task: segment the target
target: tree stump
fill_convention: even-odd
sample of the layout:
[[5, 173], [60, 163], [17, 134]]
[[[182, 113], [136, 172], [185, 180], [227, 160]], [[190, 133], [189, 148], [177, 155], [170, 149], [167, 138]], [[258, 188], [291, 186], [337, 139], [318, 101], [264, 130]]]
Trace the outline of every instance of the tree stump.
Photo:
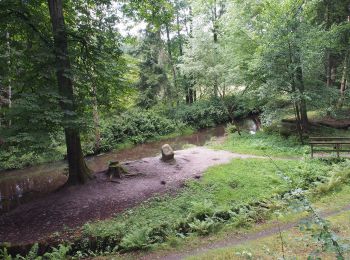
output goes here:
[[109, 163], [109, 167], [107, 173], [108, 177], [109, 175], [110, 180], [114, 178], [122, 178], [122, 175], [128, 173], [126, 169], [118, 162], [120, 161], [114, 161]]

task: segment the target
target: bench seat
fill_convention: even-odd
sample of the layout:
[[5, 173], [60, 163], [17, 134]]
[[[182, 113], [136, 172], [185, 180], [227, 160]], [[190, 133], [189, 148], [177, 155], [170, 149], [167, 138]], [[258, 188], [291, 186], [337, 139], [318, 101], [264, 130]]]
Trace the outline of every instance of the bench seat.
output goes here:
[[[336, 152], [338, 158], [340, 157], [340, 153], [343, 152], [350, 152], [350, 138], [348, 137], [310, 137], [310, 141], [309, 143], [311, 147], [311, 156], [313, 159], [314, 152]], [[315, 147], [319, 147], [319, 149], [315, 150]]]

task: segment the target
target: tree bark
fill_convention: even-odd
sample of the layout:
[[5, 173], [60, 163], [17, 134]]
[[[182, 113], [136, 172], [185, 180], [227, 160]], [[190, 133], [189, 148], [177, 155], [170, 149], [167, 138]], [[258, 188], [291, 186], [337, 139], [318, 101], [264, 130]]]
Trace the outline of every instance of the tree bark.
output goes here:
[[343, 105], [345, 97], [345, 93], [347, 81], [348, 71], [348, 61], [349, 51], [347, 51], [345, 55], [343, 68], [341, 81], [340, 88], [340, 97], [338, 102], [338, 106], [340, 109]]
[[[329, 49], [327, 49], [326, 52], [326, 81], [327, 87], [333, 86], [332, 85], [332, 57], [331, 53]], [[329, 3], [330, 2], [326, 1], [325, 20], [326, 25], [326, 29], [329, 30], [331, 26], [330, 18]]]
[[[11, 49], [10, 40], [10, 36], [9, 32], [6, 32], [7, 48], [8, 54], [8, 58], [7, 65], [10, 72], [9, 74], [8, 85], [8, 105], [9, 111], [12, 107], [12, 92], [11, 69]], [[8, 123], [8, 127], [11, 127], [11, 120], [9, 120]]]
[[93, 82], [92, 88], [93, 94], [93, 120], [94, 124], [95, 138], [94, 151], [95, 153], [99, 153], [100, 151], [101, 140], [100, 125], [99, 113], [98, 109], [97, 92], [95, 83]]
[[173, 61], [172, 50], [171, 50], [170, 33], [169, 25], [170, 24], [166, 23], [166, 27], [167, 43], [168, 52], [170, 64], [173, 76], [173, 82], [175, 90], [176, 92], [177, 88], [177, 76], [175, 67]]
[[304, 96], [305, 92], [305, 88], [304, 84], [303, 73], [301, 66], [299, 65], [296, 70], [296, 77], [298, 81], [298, 88], [301, 95], [300, 104], [300, 116], [301, 122], [303, 126], [303, 129], [307, 129], [309, 124], [307, 113], [307, 108], [306, 101]]
[[327, 87], [331, 87], [333, 83], [332, 82], [332, 60], [331, 55], [329, 49], [327, 52], [327, 61], [326, 70], [326, 74], [327, 82], [326, 80]]
[[[188, 77], [184, 77], [185, 84], [186, 90], [186, 102], [187, 104], [191, 104], [195, 102], [196, 100], [196, 91], [193, 89], [194, 85], [194, 80], [193, 76]], [[189, 34], [189, 38], [192, 38], [193, 36], [193, 15], [191, 5], [189, 8], [189, 24], [190, 22], [189, 29], [190, 27]], [[181, 55], [182, 57], [183, 53], [182, 44], [179, 46]], [[180, 35], [180, 30], [178, 29], [178, 35]], [[179, 21], [177, 21], [178, 25], [178, 27], [179, 29]], [[187, 29], [187, 25], [186, 23], [186, 27]]]
[[80, 136], [78, 128], [67, 124], [70, 120], [74, 120], [75, 109], [74, 105], [73, 84], [69, 75], [71, 68], [68, 53], [68, 46], [62, 4], [62, 0], [48, 0], [48, 4], [52, 26], [52, 32], [53, 32], [56, 69], [56, 74], [58, 85], [58, 89], [62, 99], [60, 105], [65, 115], [65, 121], [64, 128], [67, 150], [67, 156], [69, 168], [69, 176], [67, 184], [73, 184], [84, 183], [93, 176], [85, 163], [81, 146]]
[[[293, 100], [293, 104], [295, 113], [296, 124], [297, 130], [300, 140], [300, 141], [303, 145], [303, 128], [301, 119], [301, 115], [299, 106], [299, 102], [296, 102], [296, 100]], [[292, 89], [292, 93], [296, 93], [297, 88], [296, 85], [295, 76], [293, 70], [290, 75], [291, 85]], [[288, 43], [289, 51], [289, 64], [292, 65], [293, 63], [292, 48], [290, 42]], [[287, 65], [288, 69], [290, 69], [289, 66], [290, 65]]]
[[179, 13], [177, 9], [176, 15], [177, 31], [178, 40], [179, 44], [179, 55], [182, 56], [183, 56], [183, 52], [182, 39], [180, 31], [180, 26]]

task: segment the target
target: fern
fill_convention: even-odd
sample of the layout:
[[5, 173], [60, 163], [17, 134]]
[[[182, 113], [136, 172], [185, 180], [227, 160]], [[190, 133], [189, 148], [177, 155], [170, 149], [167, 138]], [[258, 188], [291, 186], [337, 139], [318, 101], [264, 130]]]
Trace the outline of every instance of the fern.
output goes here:
[[192, 231], [197, 233], [200, 235], [207, 235], [210, 233], [211, 233], [217, 228], [218, 224], [219, 223], [215, 222], [212, 218], [207, 218], [207, 219], [203, 221], [196, 219], [191, 223], [189, 223], [189, 225]]
[[120, 244], [121, 248], [122, 248], [127, 251], [131, 250], [144, 249], [149, 248], [150, 244], [149, 234], [150, 230], [147, 228], [141, 228], [135, 230], [124, 237], [123, 238]]
[[64, 260], [66, 259], [69, 252], [71, 248], [70, 246], [66, 246], [61, 244], [58, 248], [52, 248], [52, 252], [50, 253], [45, 253], [44, 255], [45, 259], [52, 260]]
[[0, 259], [7, 260], [12, 260], [12, 258], [10, 254], [8, 254], [7, 249], [6, 247], [2, 249], [0, 249]]

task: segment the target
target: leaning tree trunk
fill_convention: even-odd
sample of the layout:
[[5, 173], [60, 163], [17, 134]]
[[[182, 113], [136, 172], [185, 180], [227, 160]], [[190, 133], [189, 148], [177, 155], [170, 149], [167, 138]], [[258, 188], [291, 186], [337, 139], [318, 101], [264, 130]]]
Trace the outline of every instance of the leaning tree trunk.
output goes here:
[[84, 183], [91, 177], [91, 173], [84, 160], [78, 128], [67, 124], [70, 120], [74, 120], [73, 116], [75, 109], [74, 105], [73, 84], [69, 76], [67, 76], [70, 72], [71, 68], [68, 53], [68, 46], [62, 4], [62, 0], [48, 0], [49, 11], [51, 19], [54, 42], [56, 69], [56, 74], [59, 92], [63, 100], [61, 100], [60, 105], [65, 114], [65, 135], [67, 150], [67, 156], [69, 167], [69, 173], [68, 184]]

